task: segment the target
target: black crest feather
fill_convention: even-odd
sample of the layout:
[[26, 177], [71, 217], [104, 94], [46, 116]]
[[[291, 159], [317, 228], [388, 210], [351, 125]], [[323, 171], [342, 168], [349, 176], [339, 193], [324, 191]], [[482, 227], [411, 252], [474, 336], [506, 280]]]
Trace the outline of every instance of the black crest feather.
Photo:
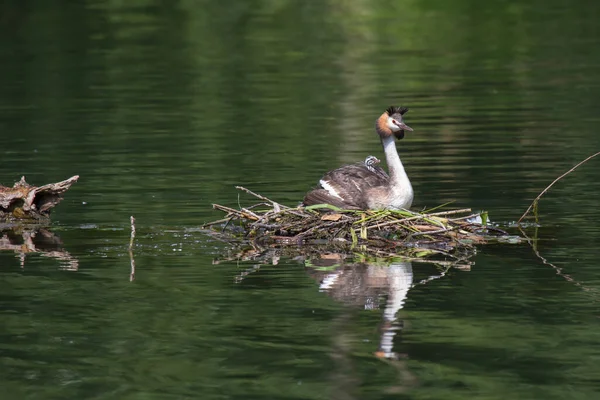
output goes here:
[[388, 115], [392, 115], [398, 113], [402, 115], [404, 115], [409, 109], [406, 107], [401, 107], [403, 106], [398, 107], [394, 106], [390, 106], [386, 111]]

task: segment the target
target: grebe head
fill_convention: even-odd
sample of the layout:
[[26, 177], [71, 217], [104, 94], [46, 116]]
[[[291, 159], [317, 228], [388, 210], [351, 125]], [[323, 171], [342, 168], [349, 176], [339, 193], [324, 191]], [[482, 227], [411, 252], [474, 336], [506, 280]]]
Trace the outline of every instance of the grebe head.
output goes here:
[[396, 138], [401, 139], [404, 137], [404, 131], [412, 131], [414, 130], [403, 122], [403, 116], [409, 109], [405, 107], [401, 107], [391, 106], [381, 115], [376, 124], [377, 132], [383, 137], [388, 137], [394, 134]]

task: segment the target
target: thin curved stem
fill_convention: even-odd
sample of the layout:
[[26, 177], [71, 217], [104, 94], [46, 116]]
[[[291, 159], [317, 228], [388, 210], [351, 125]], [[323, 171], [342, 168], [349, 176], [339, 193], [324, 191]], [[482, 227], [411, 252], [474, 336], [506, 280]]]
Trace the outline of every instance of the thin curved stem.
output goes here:
[[557, 178], [549, 185], [536, 197], [528, 208], [525, 212], [520, 218], [517, 222], [519, 225], [523, 219], [529, 214], [532, 208], [536, 207], [539, 200], [553, 185], [564, 177], [572, 172], [581, 165], [593, 158], [600, 155], [600, 152], [598, 152], [588, 157], [574, 166], [569, 170]]

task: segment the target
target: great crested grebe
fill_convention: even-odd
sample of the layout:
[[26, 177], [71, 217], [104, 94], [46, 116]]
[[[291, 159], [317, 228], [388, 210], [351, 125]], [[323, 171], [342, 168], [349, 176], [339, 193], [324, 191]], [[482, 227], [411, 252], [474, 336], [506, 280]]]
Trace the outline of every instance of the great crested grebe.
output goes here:
[[397, 107], [391, 106], [377, 119], [375, 127], [382, 143], [389, 171], [389, 175], [378, 165], [379, 161], [376, 157], [370, 156], [361, 163], [346, 165], [325, 174], [321, 179], [317, 188], [307, 193], [302, 204], [306, 206], [323, 203], [346, 209], [406, 209], [411, 206], [413, 199], [413, 190], [409, 179], [404, 169], [396, 148], [395, 139], [403, 139], [405, 131], [414, 131], [403, 122], [403, 116], [409, 109], [405, 107]]

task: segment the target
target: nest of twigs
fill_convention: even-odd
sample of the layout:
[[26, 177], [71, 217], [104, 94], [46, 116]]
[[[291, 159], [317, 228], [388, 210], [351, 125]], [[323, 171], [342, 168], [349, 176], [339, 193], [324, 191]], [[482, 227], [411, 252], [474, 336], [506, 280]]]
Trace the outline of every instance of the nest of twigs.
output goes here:
[[406, 249], [412, 249], [412, 255], [419, 251], [451, 252], [460, 249], [472, 249], [475, 245], [505, 240], [509, 241], [511, 237], [507, 232], [486, 223], [487, 213], [474, 213], [469, 209], [459, 209], [443, 211], [428, 210], [421, 212], [402, 210], [344, 210], [328, 205], [316, 205], [305, 207], [288, 207], [242, 187], [235, 187], [259, 199], [253, 205], [236, 209], [213, 203], [213, 208], [227, 213], [224, 218], [205, 224], [203, 228], [211, 228], [213, 232], [243, 241], [249, 241], [255, 244], [273, 247], [332, 244], [352, 247], [361, 246], [362, 250], [384, 251], [389, 254], [406, 253]]

